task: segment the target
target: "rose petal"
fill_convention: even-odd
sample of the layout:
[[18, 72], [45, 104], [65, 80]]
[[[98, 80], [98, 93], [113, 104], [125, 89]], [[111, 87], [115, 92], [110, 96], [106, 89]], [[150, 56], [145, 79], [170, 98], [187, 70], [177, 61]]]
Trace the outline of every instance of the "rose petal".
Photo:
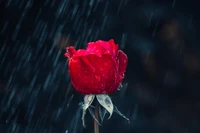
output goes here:
[[66, 57], [70, 57], [69, 54], [70, 53], [65, 53], [64, 56]]
[[107, 52], [111, 54], [113, 54], [111, 55], [115, 58], [117, 54], [117, 52], [119, 48], [117, 44], [115, 44], [113, 39], [112, 39], [108, 41], [97, 40], [99, 41], [93, 42], [88, 43], [87, 50], [88, 52], [97, 54], [98, 55], [106, 54], [104, 53]]
[[67, 57], [71, 58], [75, 52], [76, 51], [74, 47], [72, 46], [70, 46], [66, 48], [65, 58], [66, 57]]
[[103, 55], [107, 50], [98, 43], [94, 42], [92, 42], [88, 43], [88, 45], [86, 51], [91, 54], [95, 54], [100, 57], [102, 56], [100, 55]]
[[118, 72], [120, 76], [121, 81], [124, 77], [124, 73], [126, 69], [128, 62], [128, 57], [127, 56], [123, 51], [119, 50], [118, 53], [117, 57], [118, 59], [119, 67], [118, 68]]
[[96, 70], [95, 71], [95, 85], [97, 86], [93, 88], [98, 89], [96, 94], [100, 94], [104, 93], [108, 94], [109, 93], [113, 93], [113, 92], [118, 89], [113, 87], [115, 83], [115, 78], [117, 75], [116, 65], [115, 61], [110, 54], [104, 54], [106, 55], [102, 55], [102, 57], [94, 56], [88, 56], [88, 58], [92, 65]]
[[71, 61], [69, 61], [69, 71], [72, 83], [75, 89], [81, 93], [85, 94], [89, 94], [93, 93], [89, 91], [91, 91], [91, 86], [95, 86], [94, 80], [94, 76], [93, 73], [95, 72], [95, 68], [91, 65], [87, 58], [87, 56], [81, 56], [79, 57], [73, 57]]
[[117, 56], [117, 51], [118, 53], [119, 48], [118, 44], [115, 44], [113, 39], [109, 40], [110, 47], [112, 50], [115, 57]]
[[109, 46], [111, 47], [107, 47], [111, 49], [109, 50], [112, 50], [114, 56], [116, 57], [117, 55], [117, 51], [118, 53], [119, 48], [118, 44], [115, 44], [113, 39], [112, 39], [108, 41], [110, 45]]
[[76, 57], [81, 56], [85, 56], [89, 54], [91, 53], [89, 53], [85, 50], [84, 49], [80, 49], [78, 50], [75, 52], [74, 52], [73, 56]]
[[117, 44], [115, 44], [113, 39], [112, 39], [108, 41], [104, 41], [100, 40], [96, 42], [99, 44], [107, 50], [110, 51], [110, 52], [113, 56], [115, 58], [117, 54], [117, 52], [119, 48]]
[[115, 77], [117, 77], [117, 71], [115, 62], [110, 54], [102, 55], [102, 57], [98, 57], [98, 56], [94, 54], [89, 54], [91, 55], [74, 57], [69, 61], [69, 71], [72, 82], [73, 85], [75, 89], [81, 93], [86, 94], [94, 94], [111, 93], [118, 89], [116, 88], [118, 87], [114, 87], [116, 83]]

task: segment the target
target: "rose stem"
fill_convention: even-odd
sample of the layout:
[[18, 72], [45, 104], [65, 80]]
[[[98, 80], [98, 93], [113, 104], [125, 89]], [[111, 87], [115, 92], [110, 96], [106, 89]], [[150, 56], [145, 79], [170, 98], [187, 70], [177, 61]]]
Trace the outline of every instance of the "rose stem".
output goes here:
[[[94, 133], [99, 133], [99, 126], [96, 120], [94, 120]], [[97, 120], [98, 120], [98, 110], [97, 106], [94, 110], [94, 113]]]

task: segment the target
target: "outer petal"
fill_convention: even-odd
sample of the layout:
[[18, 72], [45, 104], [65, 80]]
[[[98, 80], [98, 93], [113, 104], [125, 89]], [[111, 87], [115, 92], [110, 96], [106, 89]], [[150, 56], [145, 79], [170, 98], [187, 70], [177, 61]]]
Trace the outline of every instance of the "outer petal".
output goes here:
[[101, 54], [105, 54], [105, 51], [110, 52], [108, 53], [113, 54], [111, 55], [115, 58], [117, 54], [117, 52], [119, 48], [117, 44], [115, 44], [113, 39], [112, 39], [108, 41], [97, 40], [99, 41], [93, 42], [88, 43], [87, 51], [93, 53]]
[[86, 51], [91, 54], [95, 54], [100, 57], [101, 56], [107, 52], [108, 54], [108, 51], [103, 47], [99, 44], [95, 42], [92, 42], [88, 43], [88, 45]]
[[70, 46], [66, 48], [66, 53], [64, 55], [65, 57], [72, 58], [72, 56], [75, 57], [80, 56], [84, 56], [90, 54], [90, 53], [83, 49], [80, 49], [76, 51], [74, 47], [72, 46]]
[[72, 46], [70, 46], [66, 48], [66, 52], [67, 51], [64, 55], [66, 57], [71, 58], [75, 52], [76, 51], [74, 47]]
[[113, 84], [114, 86], [114, 88], [118, 88], [124, 77], [124, 74], [127, 66], [128, 60], [127, 56], [126, 55], [123, 51], [119, 50], [118, 53], [117, 58], [117, 62], [116, 60], [118, 72], [116, 73], [118, 73], [116, 77], [115, 78], [115, 84]]
[[118, 61], [118, 66], [119, 64], [118, 69], [118, 73], [120, 77], [120, 81], [121, 80], [124, 78], [124, 74], [126, 70], [128, 62], [128, 57], [127, 56], [123, 51], [119, 50], [118, 53], [117, 57]]
[[94, 54], [90, 54], [86, 56], [82, 56], [72, 57], [72, 59], [69, 63], [69, 71], [73, 86], [74, 86], [76, 90], [83, 94], [95, 94], [110, 93], [114, 92], [117, 88], [114, 88], [115, 81], [115, 77], [117, 76], [116, 66], [115, 62], [110, 54], [105, 54], [100, 57]]
[[91, 94], [89, 86], [94, 86], [94, 80], [93, 82], [94, 76], [95, 75], [91, 74], [95, 72], [95, 68], [91, 65], [86, 56], [77, 56], [79, 57], [74, 57], [70, 60], [68, 66], [69, 64], [69, 71], [72, 83], [72, 84], [77, 91], [84, 94]]
[[74, 51], [73, 57], [85, 56], [90, 54], [90, 53], [83, 49], [81, 49], [77, 50], [75, 53]]
[[109, 54], [105, 54], [101, 56], [103, 57], [93, 56], [88, 56], [88, 58], [93, 66], [94, 66], [96, 70], [95, 71], [95, 80], [96, 86], [93, 88], [97, 89], [97, 93], [95, 94], [105, 94], [112, 93], [118, 88], [114, 88], [115, 80], [116, 75], [117, 77], [117, 69], [115, 60], [111, 57], [113, 56]]
[[118, 44], [115, 44], [113, 39], [109, 40], [107, 44], [104, 44], [104, 46], [107, 50], [108, 48], [110, 52], [111, 50], [113, 55], [115, 58], [117, 55], [117, 51], [118, 53], [119, 48]]

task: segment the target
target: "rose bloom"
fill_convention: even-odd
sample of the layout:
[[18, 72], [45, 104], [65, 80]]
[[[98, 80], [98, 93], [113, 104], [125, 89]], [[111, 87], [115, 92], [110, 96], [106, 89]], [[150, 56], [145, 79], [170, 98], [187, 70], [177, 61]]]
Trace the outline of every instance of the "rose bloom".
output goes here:
[[77, 50], [72, 46], [67, 47], [67, 53], [65, 53], [65, 56], [68, 57], [68, 64], [69, 72], [71, 79], [73, 87], [80, 93], [85, 94], [83, 95], [90, 94], [110, 94], [116, 91], [121, 82], [124, 77], [124, 74], [127, 66], [128, 60], [127, 56], [126, 55], [123, 51], [119, 50], [119, 48], [118, 44], [115, 44], [113, 39], [112, 39], [108, 41], [97, 40], [99, 41], [93, 42], [89, 42], [87, 46], [86, 50], [82, 49]]

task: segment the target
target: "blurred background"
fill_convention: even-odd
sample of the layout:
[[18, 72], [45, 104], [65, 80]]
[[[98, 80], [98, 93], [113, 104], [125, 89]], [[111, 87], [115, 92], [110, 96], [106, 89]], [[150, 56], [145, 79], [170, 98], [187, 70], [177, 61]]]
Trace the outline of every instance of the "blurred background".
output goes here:
[[85, 48], [88, 41], [105, 40], [113, 39], [128, 56], [129, 62], [124, 81], [122, 90], [111, 95], [114, 104], [117, 105], [118, 109], [130, 119], [130, 124], [115, 113], [109, 121], [105, 119], [102, 126], [100, 126], [100, 133], [196, 133], [200, 133], [200, 66], [199, 25], [200, 21], [199, 16], [199, 6], [198, 1], [192, 0], [80, 0], [1, 0], [0, 3], [0, 133], [93, 133], [93, 123], [91, 115], [87, 112], [86, 121], [87, 129], [83, 128], [81, 120], [81, 111], [79, 103], [83, 101], [83, 96], [76, 92], [71, 85], [68, 73], [67, 60], [63, 55], [65, 51], [66, 46], [72, 45], [77, 48]]

